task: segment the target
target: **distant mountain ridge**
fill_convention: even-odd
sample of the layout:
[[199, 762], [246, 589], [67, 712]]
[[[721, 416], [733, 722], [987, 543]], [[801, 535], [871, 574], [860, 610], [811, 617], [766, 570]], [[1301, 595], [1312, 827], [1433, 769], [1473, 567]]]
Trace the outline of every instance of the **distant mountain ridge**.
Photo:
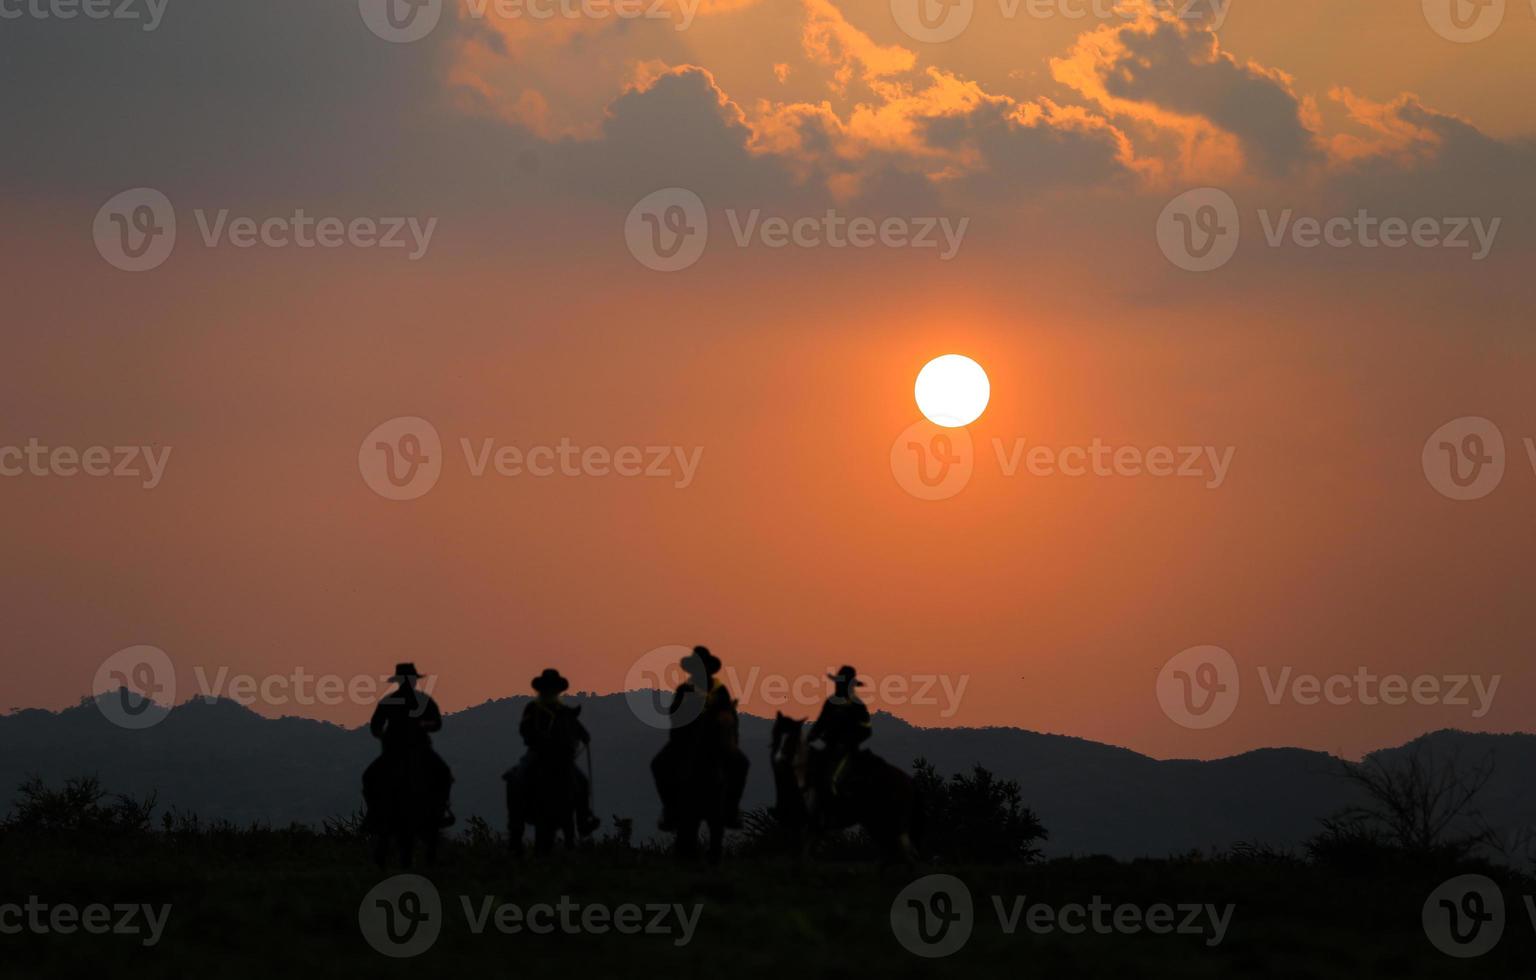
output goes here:
[[[903, 768], [922, 756], [947, 775], [979, 765], [1021, 784], [1024, 798], [1050, 831], [1047, 855], [1104, 853], [1121, 859], [1228, 847], [1246, 841], [1293, 848], [1317, 831], [1319, 819], [1358, 799], [1354, 787], [1338, 776], [1338, 759], [1325, 753], [1291, 748], [1262, 749], [1219, 760], [1160, 760], [1085, 739], [1009, 728], [918, 728], [884, 713], [875, 715], [873, 749]], [[7, 810], [16, 785], [33, 773], [57, 784], [66, 777], [96, 774], [111, 792], [157, 795], [159, 806], [237, 822], [311, 823], [352, 813], [360, 807], [359, 774], [378, 749], [366, 731], [298, 717], [267, 719], [231, 701], [195, 699], [172, 709], [157, 726], [135, 732], [116, 727], [90, 702], [58, 712], [29, 708], [0, 717], [0, 811]], [[650, 836], [659, 811], [647, 764], [666, 736], [635, 718], [622, 694], [572, 696], [593, 736], [597, 813], [634, 818], [637, 835]], [[455, 770], [454, 808], [461, 818], [478, 815], [499, 827], [504, 821], [501, 774], [522, 754], [516, 726], [528, 697], [497, 699], [451, 714], [434, 743]], [[1446, 730], [1428, 735], [1437, 753], [1474, 763], [1492, 754], [1496, 771], [1479, 802], [1490, 824], [1509, 830], [1536, 825], [1536, 737], [1528, 734], [1487, 735]], [[742, 715], [742, 743], [753, 763], [744, 807], [767, 805], [773, 796], [767, 754], [770, 719]]]

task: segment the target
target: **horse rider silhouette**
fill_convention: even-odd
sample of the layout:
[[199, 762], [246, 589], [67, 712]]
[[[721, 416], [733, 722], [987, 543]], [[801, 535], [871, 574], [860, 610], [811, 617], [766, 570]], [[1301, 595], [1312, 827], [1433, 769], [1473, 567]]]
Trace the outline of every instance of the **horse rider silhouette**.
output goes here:
[[578, 744], [590, 745], [591, 735], [579, 719], [579, 709], [561, 702], [561, 694], [569, 688], [569, 682], [556, 669], [548, 668], [532, 680], [531, 685], [538, 696], [525, 707], [518, 729], [528, 751], [517, 765], [524, 775], [545, 769], [542, 765], [567, 767], [575, 789], [575, 804], [577, 812], [577, 829], [582, 837], [588, 837], [602, 823], [591, 812], [589, 779], [576, 765], [575, 757]]
[[863, 686], [854, 667], [844, 666], [836, 674], [827, 675], [834, 683], [834, 692], [825, 702], [807, 737], [807, 742], [821, 741], [825, 753], [824, 768], [827, 786], [833, 796], [837, 795], [845, 773], [859, 748], [872, 734], [870, 711], [857, 697], [854, 688]]
[[723, 663], [705, 646], [696, 646], [679, 663], [689, 678], [675, 689], [673, 699], [666, 712], [671, 718], [668, 740], [651, 762], [652, 774], [664, 807], [658, 827], [667, 833], [675, 830], [678, 797], [688, 776], [684, 768], [710, 730], [723, 730], [727, 745], [726, 772], [726, 794], [731, 802], [724, 825], [734, 828], [740, 827], [739, 803], [745, 787], [749, 761], [739, 747], [739, 720], [734, 699], [718, 676]]
[[398, 764], [415, 752], [423, 753], [430, 776], [431, 788], [442, 802], [439, 824], [444, 827], [452, 825], [455, 820], [448, 802], [452, 781], [451, 771], [446, 763], [431, 747], [431, 735], [442, 729], [442, 717], [438, 705], [430, 696], [416, 689], [416, 682], [421, 676], [412, 662], [398, 663], [394, 674], [387, 680], [400, 685], [377, 704], [369, 725], [370, 734], [381, 742], [381, 753], [364, 772], [365, 823], [376, 826], [378, 806], [386, 780], [390, 778]]

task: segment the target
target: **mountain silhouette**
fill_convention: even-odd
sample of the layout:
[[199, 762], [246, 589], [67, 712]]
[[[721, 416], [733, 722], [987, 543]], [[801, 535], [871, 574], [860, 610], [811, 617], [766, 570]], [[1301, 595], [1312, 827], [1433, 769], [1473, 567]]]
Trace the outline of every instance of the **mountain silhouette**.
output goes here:
[[[1354, 786], [1338, 776], [1339, 760], [1325, 753], [1291, 748], [1263, 749], [1213, 761], [1159, 760], [1087, 739], [1008, 728], [918, 728], [882, 712], [875, 716], [872, 749], [903, 768], [922, 756], [947, 775], [979, 765], [1021, 784], [1024, 799], [1050, 831], [1046, 855], [1099, 854], [1128, 858], [1227, 848], [1244, 841], [1294, 848], [1318, 830], [1318, 819], [1361, 800]], [[157, 796], [159, 806], [238, 823], [317, 823], [361, 808], [360, 774], [378, 750], [366, 730], [295, 717], [269, 719], [231, 701], [194, 699], [171, 710], [157, 726], [135, 732], [116, 727], [89, 701], [59, 712], [31, 708], [0, 716], [0, 811], [7, 809], [15, 787], [33, 773], [55, 783], [72, 776], [97, 775], [109, 792]], [[614, 814], [634, 819], [638, 838], [651, 836], [659, 811], [647, 764], [666, 736], [635, 718], [623, 695], [569, 696], [594, 736], [595, 811], [606, 820]], [[461, 820], [478, 815], [500, 829], [505, 819], [501, 775], [522, 753], [516, 725], [528, 697], [496, 699], [449, 715], [434, 744], [455, 770], [454, 807]], [[1536, 788], [1526, 776], [1536, 769], [1536, 735], [1443, 731], [1424, 736], [1439, 757], [1475, 762], [1493, 755], [1494, 775], [1478, 802], [1485, 819], [1501, 831], [1536, 826]], [[743, 807], [767, 806], [773, 801], [767, 749], [771, 719], [741, 715], [742, 744], [753, 763]], [[1406, 746], [1378, 752], [1390, 757]]]

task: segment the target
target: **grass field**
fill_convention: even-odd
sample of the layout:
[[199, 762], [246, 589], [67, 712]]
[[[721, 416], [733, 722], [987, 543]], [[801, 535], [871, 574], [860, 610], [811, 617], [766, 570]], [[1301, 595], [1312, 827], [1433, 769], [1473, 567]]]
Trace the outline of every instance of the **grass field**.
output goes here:
[[[1431, 946], [1420, 920], [1425, 899], [1446, 877], [1468, 869], [1387, 867], [1349, 873], [1270, 854], [1126, 862], [1084, 858], [1005, 866], [944, 866], [879, 870], [873, 861], [826, 855], [810, 861], [735, 853], [718, 869], [681, 865], [669, 855], [608, 842], [587, 851], [513, 863], [494, 839], [455, 839], [431, 868], [418, 868], [439, 893], [438, 935], [420, 955], [396, 960], [372, 948], [358, 915], [365, 897], [385, 879], [356, 840], [309, 831], [202, 829], [84, 837], [7, 830], [0, 834], [1, 904], [24, 906], [31, 895], [50, 906], [170, 905], [161, 937], [147, 946], [148, 933], [63, 934], [26, 927], [0, 936], [7, 976], [68, 976], [110, 970], [113, 976], [271, 976], [275, 970], [333, 977], [364, 969], [371, 975], [654, 977], [905, 977], [960, 969], [989, 977], [1395, 977], [1528, 975], [1536, 957], [1536, 943], [1522, 896], [1536, 891], [1529, 879], [1498, 874], [1508, 919], [1499, 944], [1479, 958], [1458, 961]], [[892, 926], [892, 902], [915, 879], [940, 872], [962, 880], [974, 906], [969, 940], [945, 959], [927, 959], [905, 949]], [[1094, 931], [1069, 934], [1061, 927], [1078, 924], [1066, 905], [1106, 905], [1101, 922], [1141, 922], [1154, 905], [1231, 908], [1218, 943], [1210, 919], [1202, 912], [1196, 932]], [[558, 917], [562, 896], [575, 931], [529, 932], [546, 921], [533, 907], [548, 902]], [[642, 907], [626, 921], [642, 931], [619, 935], [611, 919], [626, 904]], [[495, 929], [496, 912], [478, 935], [471, 920], [501, 908], [509, 933]], [[664, 933], [645, 932], [660, 905], [668, 906]], [[1010, 936], [999, 923], [998, 903], [1007, 919], [1018, 908], [1018, 929]], [[1055, 931], [1030, 930], [1047, 915], [1057, 919]], [[24, 908], [0, 922], [12, 927], [28, 915]], [[685, 942], [680, 922], [698, 915]], [[1188, 916], [1175, 908], [1171, 926]]]

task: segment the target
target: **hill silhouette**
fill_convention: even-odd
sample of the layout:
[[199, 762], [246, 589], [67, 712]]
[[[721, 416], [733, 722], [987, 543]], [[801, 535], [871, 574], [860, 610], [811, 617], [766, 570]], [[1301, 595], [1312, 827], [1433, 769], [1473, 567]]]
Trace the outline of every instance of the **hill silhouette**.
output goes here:
[[[1024, 799], [1050, 831], [1046, 855], [1099, 854], [1129, 858], [1228, 848], [1246, 841], [1293, 848], [1318, 831], [1318, 819], [1360, 800], [1356, 788], [1338, 776], [1338, 760], [1326, 753], [1290, 748], [1264, 749], [1214, 761], [1162, 760], [1084, 739], [1009, 728], [918, 728], [884, 713], [875, 715], [873, 748], [903, 768], [922, 756], [943, 773], [965, 772], [978, 763], [1023, 787]], [[172, 709], [157, 726], [136, 732], [115, 727], [89, 702], [58, 712], [30, 708], [0, 717], [0, 812], [21, 780], [34, 773], [49, 781], [95, 773], [111, 793], [156, 794], [160, 806], [236, 823], [313, 824], [360, 809], [360, 773], [378, 749], [366, 730], [295, 717], [268, 719], [232, 701], [195, 699]], [[573, 695], [594, 738], [597, 813], [634, 818], [638, 838], [652, 835], [659, 809], [646, 766], [665, 736], [635, 718], [622, 695]], [[505, 822], [500, 774], [522, 754], [516, 724], [528, 698], [509, 696], [450, 714], [435, 744], [455, 770], [454, 805], [460, 819], [479, 815], [498, 828]], [[1495, 773], [1479, 800], [1490, 825], [1508, 831], [1536, 825], [1536, 789], [1525, 776], [1536, 768], [1536, 736], [1441, 732], [1424, 736], [1440, 756], [1495, 760]], [[770, 805], [772, 790], [766, 757], [770, 719], [742, 715], [742, 743], [753, 764], [743, 807]]]

